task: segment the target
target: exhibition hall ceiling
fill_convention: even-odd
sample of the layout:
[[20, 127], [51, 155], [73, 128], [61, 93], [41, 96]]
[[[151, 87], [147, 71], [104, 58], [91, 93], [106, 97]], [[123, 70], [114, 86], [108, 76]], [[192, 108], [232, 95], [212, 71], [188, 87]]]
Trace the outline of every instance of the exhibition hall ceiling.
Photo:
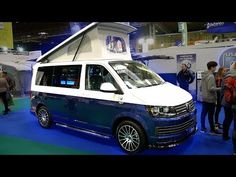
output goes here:
[[46, 38], [50, 36], [60, 35], [64, 35], [70, 32], [70, 27], [68, 22], [51, 22], [53, 23], [45, 22], [47, 23], [41, 22], [13, 22], [13, 31], [14, 41], [17, 42], [39, 42]]
[[[38, 42], [48, 37], [50, 37], [60, 35], [69, 35], [71, 31], [71, 23], [67, 22], [45, 22], [47, 23], [41, 22], [13, 22], [13, 27], [14, 41], [16, 42], [20, 41], [25, 42]], [[140, 29], [144, 28], [148, 29], [149, 25], [154, 25], [156, 30], [156, 34], [162, 34], [177, 33], [178, 31], [178, 23], [176, 22], [130, 22], [130, 24]], [[205, 22], [188, 22], [188, 30], [191, 31], [201, 30], [206, 29]], [[89, 22], [85, 23], [84, 21], [83, 24], [84, 26], [88, 24], [89, 24]]]
[[[22, 47], [26, 50], [38, 50], [47, 51], [55, 46], [73, 34], [71, 29], [76, 29], [77, 31], [82, 28], [91, 23], [92, 22], [13, 22], [13, 36], [15, 49], [17, 47]], [[178, 22], [130, 22], [130, 25], [134, 26], [139, 30], [131, 35], [132, 39], [138, 38], [142, 36], [148, 35], [150, 33], [150, 29], [157, 35], [167, 34], [174, 33], [178, 33]], [[187, 22], [188, 26], [188, 31], [193, 31], [202, 30], [206, 29], [206, 22]]]
[[[132, 25], [139, 28], [139, 27], [143, 27], [148, 26], [151, 24], [155, 26], [157, 33], [158, 34], [162, 34], [177, 33], [178, 31], [178, 22], [131, 22]], [[206, 29], [206, 22], [187, 22], [188, 27], [188, 31], [193, 31], [202, 30]]]

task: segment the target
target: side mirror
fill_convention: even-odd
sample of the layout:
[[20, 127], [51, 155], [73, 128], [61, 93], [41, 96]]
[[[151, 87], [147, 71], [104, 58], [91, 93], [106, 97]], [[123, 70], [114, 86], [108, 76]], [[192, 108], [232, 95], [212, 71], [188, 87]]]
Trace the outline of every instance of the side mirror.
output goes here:
[[114, 86], [113, 84], [109, 82], [104, 82], [106, 83], [102, 83], [100, 87], [100, 90], [104, 92], [113, 92], [113, 93], [118, 91]]

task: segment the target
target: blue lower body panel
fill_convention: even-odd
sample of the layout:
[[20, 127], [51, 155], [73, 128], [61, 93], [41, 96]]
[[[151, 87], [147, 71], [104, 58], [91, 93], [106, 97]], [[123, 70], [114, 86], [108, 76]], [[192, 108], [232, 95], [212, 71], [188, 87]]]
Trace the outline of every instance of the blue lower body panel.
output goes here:
[[196, 111], [193, 112], [186, 116], [176, 118], [162, 119], [156, 121], [155, 124], [153, 135], [151, 135], [149, 140], [149, 144], [153, 146], [163, 147], [167, 147], [174, 146], [179, 143], [186, 139], [190, 136], [196, 133], [197, 129]]

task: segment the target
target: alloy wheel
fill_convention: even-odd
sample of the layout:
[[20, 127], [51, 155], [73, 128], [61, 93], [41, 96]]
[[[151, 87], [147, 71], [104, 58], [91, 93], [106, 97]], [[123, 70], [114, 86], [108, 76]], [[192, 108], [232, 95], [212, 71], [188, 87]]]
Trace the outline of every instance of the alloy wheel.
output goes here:
[[140, 144], [140, 138], [138, 133], [136, 129], [133, 127], [129, 125], [124, 125], [120, 127], [118, 131], [118, 140], [120, 144], [125, 150], [129, 152], [133, 152], [137, 150], [139, 148]]

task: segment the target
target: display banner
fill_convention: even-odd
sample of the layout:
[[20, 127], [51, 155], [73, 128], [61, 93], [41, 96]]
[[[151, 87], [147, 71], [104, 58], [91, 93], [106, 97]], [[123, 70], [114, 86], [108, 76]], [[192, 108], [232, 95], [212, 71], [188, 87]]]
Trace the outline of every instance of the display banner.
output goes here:
[[13, 45], [13, 39], [12, 24], [11, 22], [5, 22], [2, 24], [2, 28], [0, 28], [0, 47], [5, 47], [13, 49], [14, 48]]
[[230, 66], [232, 62], [236, 62], [236, 48], [234, 47], [230, 48], [229, 48], [223, 51], [220, 55], [218, 59], [218, 60], [220, 67], [224, 67], [223, 66], [227, 68], [230, 68]]
[[181, 70], [181, 65], [184, 64], [185, 64], [190, 72], [194, 78], [193, 82], [190, 84], [189, 85], [189, 92], [193, 97], [194, 100], [196, 100], [196, 75], [195, 77], [196, 69], [196, 54], [180, 54], [176, 56], [177, 60], [177, 76], [178, 74]]
[[236, 32], [236, 22], [208, 22], [207, 25], [207, 32], [210, 33], [227, 33]]

